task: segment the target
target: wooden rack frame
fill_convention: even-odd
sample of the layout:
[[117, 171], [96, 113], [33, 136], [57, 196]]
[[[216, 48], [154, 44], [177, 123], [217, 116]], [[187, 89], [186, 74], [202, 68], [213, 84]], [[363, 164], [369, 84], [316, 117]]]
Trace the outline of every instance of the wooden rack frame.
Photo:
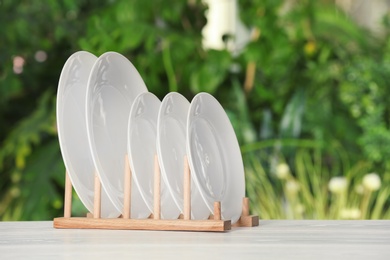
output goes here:
[[221, 220], [221, 206], [220, 202], [215, 202], [213, 215], [210, 215], [209, 219], [205, 220], [191, 220], [191, 182], [190, 171], [187, 158], [184, 158], [184, 212], [180, 215], [179, 219], [170, 220], [164, 219], [160, 219], [161, 193], [161, 178], [159, 165], [156, 155], [154, 162], [154, 203], [153, 212], [148, 219], [130, 219], [131, 199], [131, 172], [127, 155], [125, 157], [124, 196], [124, 207], [123, 214], [118, 218], [100, 218], [101, 204], [101, 183], [99, 177], [95, 173], [94, 200], [94, 207], [93, 214], [88, 213], [86, 217], [71, 217], [72, 185], [67, 172], [65, 174], [65, 188], [64, 211], [64, 217], [54, 218], [53, 224], [54, 228], [65, 229], [108, 229], [131, 230], [155, 230], [178, 231], [206, 231], [223, 232], [231, 229], [232, 226], [237, 227], [251, 227], [260, 225], [258, 216], [253, 215], [249, 215], [249, 198], [243, 198], [243, 205], [242, 214], [240, 218], [236, 223], [232, 225], [230, 220]]

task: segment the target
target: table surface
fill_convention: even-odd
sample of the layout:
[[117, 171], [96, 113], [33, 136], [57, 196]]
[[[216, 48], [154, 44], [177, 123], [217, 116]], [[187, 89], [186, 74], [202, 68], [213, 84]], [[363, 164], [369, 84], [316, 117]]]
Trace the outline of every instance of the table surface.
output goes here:
[[361, 259], [369, 260], [376, 259], [390, 259], [390, 221], [386, 220], [370, 221], [332, 221], [298, 220], [293, 221], [279, 220], [260, 221], [260, 226], [252, 228], [234, 228], [230, 231], [223, 233], [201, 232], [157, 231], [105, 230], [54, 229], [52, 221], [32, 222], [0, 222], [0, 259], [120, 259], [132, 257], [132, 259], [265, 259]]

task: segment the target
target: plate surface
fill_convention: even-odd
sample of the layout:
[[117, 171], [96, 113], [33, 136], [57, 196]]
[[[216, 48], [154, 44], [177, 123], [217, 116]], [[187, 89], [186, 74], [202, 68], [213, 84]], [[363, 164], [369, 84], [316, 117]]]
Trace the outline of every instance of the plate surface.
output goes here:
[[[94, 176], [95, 168], [93, 163], [92, 156], [88, 141], [85, 113], [86, 92], [87, 88], [88, 78], [92, 68], [97, 59], [93, 54], [83, 51], [79, 51], [70, 56], [63, 67], [60, 78], [57, 95], [57, 124], [60, 147], [63, 159], [65, 165], [73, 186], [81, 201], [90, 212], [93, 212], [94, 188]], [[120, 213], [109, 199], [106, 192], [102, 191], [101, 198], [101, 216], [105, 218], [118, 217]]]
[[[87, 127], [88, 138], [92, 153], [93, 160], [104, 189], [115, 206], [119, 211], [123, 212], [124, 182], [124, 171], [125, 157], [127, 154], [127, 129], [130, 110], [135, 98], [139, 94], [148, 91], [141, 77], [135, 67], [123, 55], [113, 52], [107, 52], [99, 57], [92, 69], [88, 82], [86, 107]], [[132, 193], [131, 204], [131, 218], [145, 218], [149, 216], [150, 212], [139, 193]]]
[[230, 219], [234, 224], [239, 218], [242, 211], [242, 201], [245, 194], [245, 181], [243, 164], [239, 146], [234, 130], [224, 110], [217, 100], [211, 95], [207, 93], [199, 93], [194, 98], [191, 103], [188, 115], [187, 130], [187, 150], [192, 176], [200, 189], [202, 197], [212, 212], [214, 201], [221, 201], [221, 213], [223, 219]]
[[[154, 159], [157, 154], [156, 148], [157, 128], [157, 121], [158, 113], [160, 108], [161, 102], [154, 94], [147, 92], [139, 95], [135, 100], [130, 112], [128, 130], [128, 152], [130, 164], [134, 181], [132, 191], [139, 192], [147, 205], [151, 213], [153, 212], [154, 180]], [[161, 219], [178, 219], [180, 212], [174, 201], [163, 180], [161, 180]]]
[[[175, 92], [171, 92], [163, 99], [158, 117], [157, 130], [157, 150], [161, 171], [162, 177], [181, 212], [183, 212], [183, 203], [184, 193], [183, 189], [184, 179], [184, 157], [186, 154], [186, 135], [187, 115], [190, 104], [186, 98], [180, 94]], [[204, 202], [194, 181], [192, 179], [191, 188], [191, 219], [207, 219], [211, 212]]]

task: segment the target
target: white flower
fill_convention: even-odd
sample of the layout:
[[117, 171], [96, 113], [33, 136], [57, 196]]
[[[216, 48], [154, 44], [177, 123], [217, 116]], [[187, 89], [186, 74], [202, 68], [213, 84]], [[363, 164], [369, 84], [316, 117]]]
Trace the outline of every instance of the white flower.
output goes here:
[[288, 165], [284, 163], [281, 163], [277, 165], [276, 170], [276, 174], [277, 178], [282, 179], [287, 179], [287, 176], [288, 178], [290, 172], [289, 167]]
[[297, 204], [299, 205], [296, 205], [295, 210], [295, 212], [299, 214], [303, 214], [305, 211], [305, 206], [301, 204]]
[[361, 213], [360, 209], [356, 208], [351, 208], [349, 214], [350, 212], [350, 218], [353, 219], [359, 219], [361, 217]]
[[356, 208], [344, 208], [346, 209], [342, 209], [340, 213], [340, 217], [343, 219], [359, 219], [361, 217], [361, 213], [360, 209]]
[[362, 185], [363, 183], [364, 188], [370, 191], [375, 191], [379, 189], [381, 185], [381, 180], [377, 173], [369, 173], [371, 174], [366, 174], [363, 178]]
[[364, 193], [364, 186], [361, 184], [358, 185], [354, 188], [356, 193], [361, 195], [362, 194]]
[[344, 177], [332, 177], [330, 181], [329, 182], [328, 187], [331, 192], [337, 194], [339, 194], [343, 192], [347, 189], [348, 183], [346, 178]]
[[292, 196], [296, 195], [299, 190], [300, 190], [300, 186], [298, 182], [294, 180], [290, 180], [288, 181], [287, 181], [285, 185], [286, 191], [289, 195], [294, 195]]

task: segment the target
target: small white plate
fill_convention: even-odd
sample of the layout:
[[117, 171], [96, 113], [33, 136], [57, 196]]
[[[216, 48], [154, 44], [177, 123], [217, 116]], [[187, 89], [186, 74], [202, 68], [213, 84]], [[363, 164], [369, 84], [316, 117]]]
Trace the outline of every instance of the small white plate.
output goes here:
[[221, 214], [223, 219], [229, 219], [234, 223], [239, 219], [242, 212], [242, 202], [245, 195], [245, 181], [243, 163], [238, 142], [233, 128], [223, 108], [219, 103], [212, 95], [205, 93], [199, 93], [194, 98], [191, 103], [188, 115], [187, 130], [187, 152], [189, 156], [189, 163], [192, 174], [201, 192], [201, 194], [211, 212], [215, 201], [221, 201]]
[[[90, 149], [88, 142], [85, 114], [86, 91], [89, 75], [93, 66], [97, 59], [93, 54], [83, 51], [79, 51], [70, 56], [63, 67], [60, 77], [57, 95], [57, 124], [60, 147], [63, 159], [65, 165], [73, 186], [80, 199], [86, 208], [93, 213], [94, 189], [94, 174], [95, 170]], [[101, 198], [101, 216], [105, 218], [118, 217], [120, 213], [109, 199], [106, 192], [102, 191]]]
[[[141, 77], [136, 69], [129, 60], [120, 54], [113, 52], [107, 52], [99, 57], [92, 69], [88, 82], [86, 108], [87, 128], [89, 144], [90, 144], [94, 163], [97, 170], [104, 189], [115, 206], [119, 211], [123, 212], [124, 184], [124, 171], [125, 157], [127, 153], [127, 128], [131, 105], [138, 94], [148, 91]], [[139, 193], [133, 193], [131, 199], [131, 218], [146, 218], [151, 214]]]
[[[137, 185], [132, 185], [132, 191], [140, 193], [150, 211], [153, 212], [154, 176], [154, 159], [157, 154], [156, 148], [157, 126], [157, 119], [161, 101], [152, 93], [147, 92], [141, 94], [135, 99], [130, 112], [128, 130], [128, 154], [134, 182]], [[161, 219], [177, 219], [180, 214], [180, 210], [176, 205], [163, 180], [161, 182]]]
[[[175, 92], [171, 92], [163, 99], [158, 116], [157, 131], [157, 150], [161, 171], [162, 177], [181, 212], [183, 212], [183, 203], [184, 193], [183, 189], [184, 179], [184, 157], [186, 154], [186, 133], [187, 115], [190, 104], [186, 98], [180, 94]], [[191, 219], [206, 219], [210, 216], [210, 211], [204, 202], [194, 181], [191, 182]]]

